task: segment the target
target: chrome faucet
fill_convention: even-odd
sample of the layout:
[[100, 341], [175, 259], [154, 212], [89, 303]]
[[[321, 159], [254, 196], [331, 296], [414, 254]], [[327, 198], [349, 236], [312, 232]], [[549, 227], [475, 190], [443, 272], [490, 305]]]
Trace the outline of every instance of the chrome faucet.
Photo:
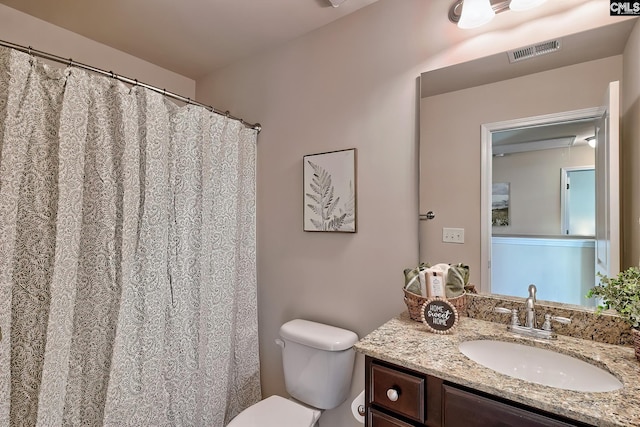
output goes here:
[[518, 312], [517, 308], [509, 309], [501, 307], [497, 307], [493, 310], [500, 313], [506, 313], [511, 314], [511, 319], [507, 329], [515, 334], [536, 338], [553, 339], [557, 339], [557, 334], [552, 330], [551, 321], [556, 321], [560, 323], [567, 324], [571, 322], [571, 319], [558, 316], [552, 316], [549, 314], [545, 314], [545, 321], [542, 328], [538, 329], [537, 325], [535, 305], [536, 301], [536, 294], [537, 290], [535, 285], [531, 284], [528, 289], [529, 295], [525, 302], [525, 325], [521, 325], [518, 318]]
[[525, 325], [529, 328], [536, 328], [537, 324], [536, 319], [535, 307], [536, 299], [536, 293], [537, 289], [534, 284], [530, 284], [528, 288], [529, 296], [526, 300], [526, 320]]

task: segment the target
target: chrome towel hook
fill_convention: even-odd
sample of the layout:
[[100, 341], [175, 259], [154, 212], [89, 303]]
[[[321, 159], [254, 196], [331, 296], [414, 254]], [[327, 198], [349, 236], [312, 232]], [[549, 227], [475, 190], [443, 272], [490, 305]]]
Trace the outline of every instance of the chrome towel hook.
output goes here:
[[425, 214], [419, 214], [419, 219], [422, 220], [431, 220], [435, 218], [435, 215], [433, 211], [429, 211]]

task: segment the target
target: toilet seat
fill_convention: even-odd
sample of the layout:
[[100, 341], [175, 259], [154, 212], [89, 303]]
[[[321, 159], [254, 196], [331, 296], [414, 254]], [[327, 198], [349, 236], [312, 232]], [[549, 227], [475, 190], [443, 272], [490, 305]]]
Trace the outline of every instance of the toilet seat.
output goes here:
[[320, 410], [310, 408], [294, 402], [281, 396], [273, 395], [259, 402], [244, 410], [230, 422], [227, 427], [309, 427], [313, 426], [321, 414]]

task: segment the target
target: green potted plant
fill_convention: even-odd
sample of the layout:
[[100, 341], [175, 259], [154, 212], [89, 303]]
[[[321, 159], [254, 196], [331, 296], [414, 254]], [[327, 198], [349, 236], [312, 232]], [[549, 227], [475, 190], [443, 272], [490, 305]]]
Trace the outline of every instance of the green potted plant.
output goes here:
[[606, 309], [614, 309], [623, 320], [631, 327], [634, 339], [634, 343], [636, 358], [640, 359], [640, 268], [633, 266], [621, 272], [615, 277], [608, 277], [598, 273], [600, 279], [600, 283], [588, 291], [587, 298], [600, 298], [602, 303], [597, 306], [596, 313], [600, 313]]

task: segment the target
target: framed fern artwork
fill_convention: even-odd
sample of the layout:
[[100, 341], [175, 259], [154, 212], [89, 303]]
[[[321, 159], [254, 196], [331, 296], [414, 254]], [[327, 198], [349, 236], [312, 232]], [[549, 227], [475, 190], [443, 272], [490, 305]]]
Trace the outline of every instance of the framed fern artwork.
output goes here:
[[303, 156], [304, 182], [304, 231], [341, 232], [356, 233], [356, 148]]

